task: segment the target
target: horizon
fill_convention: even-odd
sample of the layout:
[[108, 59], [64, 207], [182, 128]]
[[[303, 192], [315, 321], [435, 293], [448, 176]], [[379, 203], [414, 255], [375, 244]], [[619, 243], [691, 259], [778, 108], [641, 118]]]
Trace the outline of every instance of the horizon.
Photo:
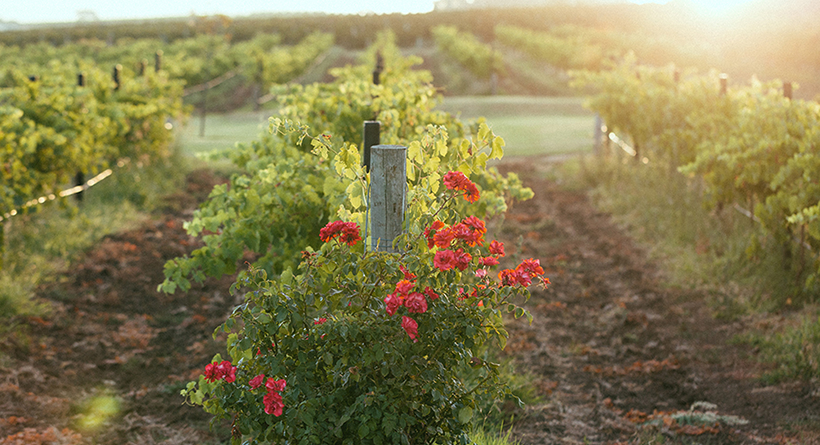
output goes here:
[[[304, 0], [298, 3], [266, 0], [247, 0], [241, 3], [228, 3], [209, 0], [183, 0], [172, 2], [161, 0], [146, 0], [136, 3], [113, 5], [105, 0], [76, 0], [70, 3], [52, 0], [30, 0], [29, 2], [7, 5], [0, 13], [0, 22], [15, 23], [20, 25], [63, 24], [82, 22], [163, 19], [202, 16], [225, 15], [231, 17], [242, 17], [267, 14], [318, 13], [351, 15], [367, 13], [384, 14], [396, 13], [409, 14], [433, 12], [435, 4], [434, 0], [396, 0], [388, 4], [375, 0], [362, 0], [354, 4], [321, 0]], [[725, 14], [729, 10], [753, 0], [686, 0], [703, 14], [709, 16]], [[676, 0], [621, 0], [625, 3], [642, 4], [665, 4]]]

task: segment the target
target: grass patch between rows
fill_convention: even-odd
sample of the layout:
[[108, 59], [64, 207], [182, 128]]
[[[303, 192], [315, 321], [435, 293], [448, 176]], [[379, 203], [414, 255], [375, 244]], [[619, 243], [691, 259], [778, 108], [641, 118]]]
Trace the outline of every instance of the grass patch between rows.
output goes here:
[[6, 237], [3, 258], [3, 268], [0, 272], [0, 320], [16, 316], [29, 316], [42, 315], [48, 311], [48, 306], [35, 299], [36, 287], [49, 282], [59, 272], [66, 269], [86, 250], [94, 245], [106, 235], [129, 229], [144, 221], [161, 202], [160, 197], [181, 187], [186, 173], [190, 168], [190, 160], [176, 153], [170, 159], [149, 165], [132, 163], [123, 168], [116, 169], [114, 174], [85, 192], [82, 203], [71, 197], [39, 206], [35, 212], [14, 217], [4, 223]]

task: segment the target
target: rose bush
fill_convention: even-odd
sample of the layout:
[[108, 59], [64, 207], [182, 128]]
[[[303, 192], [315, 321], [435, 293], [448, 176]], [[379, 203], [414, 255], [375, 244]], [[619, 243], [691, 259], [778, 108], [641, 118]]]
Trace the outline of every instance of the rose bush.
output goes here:
[[[275, 134], [267, 134], [247, 145], [241, 144], [223, 153], [237, 169], [229, 184], [218, 185], [185, 226], [189, 234], [201, 238], [204, 244], [190, 254], [168, 261], [165, 266], [165, 280], [158, 288], [164, 292], [186, 291], [195, 283], [202, 283], [206, 277], [245, 272], [241, 266], [249, 251], [254, 253], [253, 266], [264, 270], [271, 276], [298, 265], [301, 251], [308, 245], [318, 249], [320, 237], [316, 235], [326, 223], [339, 218], [364, 225], [362, 215], [337, 214], [341, 204], [346, 211], [358, 213], [366, 207], [366, 185], [361, 172], [349, 167], [354, 145], [361, 147], [363, 121], [374, 119], [381, 121], [381, 143], [407, 146], [411, 168], [408, 172], [408, 188], [411, 196], [417, 186], [441, 185], [440, 178], [430, 174], [455, 170], [468, 175], [482, 189], [481, 198], [474, 202], [462, 201], [461, 211], [483, 218], [503, 213], [508, 202], [528, 200], [532, 195], [513, 172], [503, 176], [493, 168], [486, 168], [487, 161], [502, 156], [504, 140], [494, 135], [482, 120], [468, 126], [455, 116], [435, 108], [440, 99], [429, 72], [411, 68], [422, 61], [414, 57], [404, 58], [390, 35], [384, 33], [368, 51], [367, 64], [334, 70], [336, 81], [305, 86], [283, 86], [275, 92], [280, 102]], [[326, 144], [289, 127], [291, 121], [345, 142], [337, 151], [344, 159], [348, 176], [339, 176], [338, 163], [330, 167]], [[376, 51], [384, 56], [385, 68], [380, 85], [373, 85], [371, 73]]]
[[[360, 230], [366, 221], [366, 202], [342, 205], [339, 212], [347, 221], [331, 221], [319, 233], [324, 243], [318, 249], [306, 248], [297, 271], [288, 270], [271, 280], [262, 269], [253, 269], [235, 288], [245, 290], [245, 301], [221, 327], [228, 335], [229, 362], [217, 355], [206, 374], [182, 392], [190, 402], [203, 405], [209, 413], [233, 419], [234, 443], [343, 444], [387, 444], [468, 443], [467, 432], [481, 397], [500, 397], [506, 392], [497, 365], [489, 362], [484, 354], [488, 347], [505, 347], [507, 335], [501, 315], [530, 316], [519, 304], [530, 296], [526, 287], [544, 273], [537, 260], [528, 259], [515, 268], [495, 272], [505, 246], [494, 239], [487, 243], [485, 221], [464, 212], [479, 197], [481, 190], [468, 176], [476, 166], [475, 157], [485, 145], [466, 146], [463, 170], [440, 173], [437, 168], [423, 167], [426, 150], [438, 148], [434, 137], [419, 144], [420, 152], [408, 158], [408, 169], [414, 169], [416, 186], [407, 197], [405, 232], [393, 242], [398, 253], [374, 252], [367, 248]], [[369, 176], [361, 167], [355, 146], [334, 147], [328, 137], [313, 138], [316, 151], [336, 153], [332, 163], [339, 174], [367, 185]]]

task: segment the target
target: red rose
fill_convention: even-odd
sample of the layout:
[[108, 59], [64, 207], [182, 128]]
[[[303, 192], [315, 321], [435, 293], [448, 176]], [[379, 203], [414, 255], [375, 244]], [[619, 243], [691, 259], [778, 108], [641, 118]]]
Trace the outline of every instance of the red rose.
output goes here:
[[418, 323], [410, 317], [404, 316], [403, 315], [401, 324], [404, 329], [413, 342], [417, 342], [418, 330]]
[[265, 385], [269, 391], [282, 391], [286, 388], [286, 383], [285, 379], [275, 380], [272, 378], [268, 378], [268, 379]]
[[250, 380], [249, 384], [252, 389], [258, 389], [263, 383], [265, 378], [264, 374], [261, 374], [257, 376]]
[[263, 401], [264, 405], [266, 414], [272, 414], [277, 417], [282, 415], [284, 406], [281, 395], [277, 392], [269, 392], [264, 396]]
[[395, 289], [395, 293], [400, 296], [406, 296], [411, 292], [415, 285], [411, 282], [407, 280], [400, 280], [396, 285]]
[[435, 253], [434, 260], [434, 266], [442, 271], [446, 271], [451, 269], [456, 266], [456, 256], [454, 252], [449, 250], [440, 250]]
[[386, 312], [391, 316], [395, 314], [398, 309], [402, 304], [402, 299], [395, 294], [390, 294], [383, 300], [386, 304]]
[[414, 292], [405, 299], [404, 305], [410, 313], [422, 313], [426, 312], [428, 308], [426, 299], [422, 293]]
[[361, 239], [359, 226], [354, 222], [332, 221], [320, 230], [320, 239], [325, 242], [329, 242], [331, 240], [338, 237], [340, 241], [351, 246]]
[[504, 247], [503, 243], [501, 243], [495, 240], [493, 240], [490, 244], [489, 249], [490, 253], [501, 257], [505, 256]]
[[424, 291], [425, 295], [432, 300], [438, 299], [439, 295], [431, 288], [430, 287], [426, 287]]

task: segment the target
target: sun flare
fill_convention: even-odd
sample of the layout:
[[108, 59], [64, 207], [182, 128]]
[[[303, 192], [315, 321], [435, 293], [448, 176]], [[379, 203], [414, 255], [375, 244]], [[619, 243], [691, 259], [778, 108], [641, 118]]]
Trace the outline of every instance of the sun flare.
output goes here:
[[751, 0], [690, 0], [690, 2], [695, 11], [706, 18], [715, 19], [724, 19], [739, 11], [743, 6], [751, 2]]

